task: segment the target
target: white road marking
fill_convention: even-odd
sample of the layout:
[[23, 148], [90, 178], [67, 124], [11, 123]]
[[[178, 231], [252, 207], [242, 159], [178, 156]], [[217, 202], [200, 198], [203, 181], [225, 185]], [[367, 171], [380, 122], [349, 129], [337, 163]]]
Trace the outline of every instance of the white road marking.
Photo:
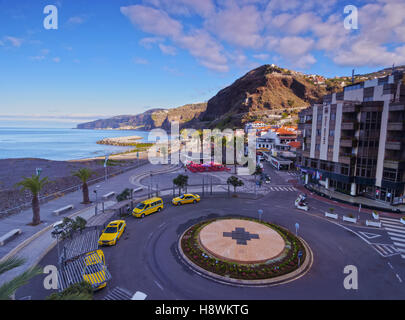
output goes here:
[[390, 227], [391, 228], [385, 227], [386, 230], [397, 232], [405, 234], [405, 230], [403, 229], [398, 228], [394, 228]]
[[382, 221], [383, 224], [388, 226], [397, 227], [402, 227], [402, 224], [398, 223], [390, 222]]
[[405, 249], [405, 243], [401, 243], [395, 242], [394, 243], [395, 246], [404, 247]]
[[389, 261], [388, 264], [392, 270], [393, 269], [394, 269], [391, 263]]
[[402, 280], [398, 274], [396, 274], [396, 276], [398, 279], [401, 284], [402, 282]]
[[405, 235], [404, 234], [400, 234], [392, 232], [388, 232], [388, 233], [390, 236], [401, 237], [405, 238]]
[[379, 219], [382, 221], [390, 221], [399, 222], [399, 220], [397, 219], [391, 218], [383, 217]]
[[403, 238], [390, 237], [392, 241], [393, 240], [394, 241], [405, 242], [405, 239]]
[[163, 291], [163, 288], [156, 280], [154, 281], [157, 286]]

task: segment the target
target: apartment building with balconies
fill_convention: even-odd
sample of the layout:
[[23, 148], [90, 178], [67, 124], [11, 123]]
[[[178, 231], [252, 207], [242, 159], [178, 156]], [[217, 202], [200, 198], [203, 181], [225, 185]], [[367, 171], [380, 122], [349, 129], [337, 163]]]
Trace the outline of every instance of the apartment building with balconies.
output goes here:
[[404, 203], [405, 170], [405, 75], [401, 72], [395, 72], [391, 75], [383, 78], [370, 80], [345, 87], [344, 91], [324, 96], [322, 103], [315, 104], [299, 113], [298, 140], [303, 147], [297, 151], [297, 162], [305, 176], [305, 182], [320, 184], [325, 188], [355, 196], [361, 196], [394, 204]]

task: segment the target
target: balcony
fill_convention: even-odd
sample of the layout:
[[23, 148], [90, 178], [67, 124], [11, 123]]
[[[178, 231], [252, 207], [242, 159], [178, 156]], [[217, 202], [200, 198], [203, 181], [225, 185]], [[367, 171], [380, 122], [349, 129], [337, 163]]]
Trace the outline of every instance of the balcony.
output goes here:
[[350, 165], [353, 159], [355, 159], [355, 156], [353, 154], [349, 153], [340, 153], [339, 158], [339, 162], [341, 163]]
[[359, 106], [351, 105], [343, 105], [342, 112], [345, 113], [356, 113], [360, 111], [360, 107]]
[[343, 122], [342, 122], [341, 126], [341, 130], [355, 130], [355, 122], [353, 121], [345, 121]]
[[394, 169], [398, 169], [399, 167], [400, 161], [398, 160], [394, 160], [388, 159], [384, 161], [384, 166], [385, 168]]
[[357, 140], [356, 138], [348, 137], [342, 137], [340, 141], [340, 146], [346, 148], [356, 148], [357, 146]]
[[393, 104], [395, 105], [390, 105], [389, 107], [389, 111], [392, 112], [399, 112], [397, 111], [401, 112], [405, 111], [405, 104]]
[[389, 122], [387, 128], [388, 131], [403, 131], [404, 129], [404, 123], [402, 122]]
[[389, 150], [401, 150], [402, 144], [402, 142], [400, 141], [386, 141], [385, 148]]

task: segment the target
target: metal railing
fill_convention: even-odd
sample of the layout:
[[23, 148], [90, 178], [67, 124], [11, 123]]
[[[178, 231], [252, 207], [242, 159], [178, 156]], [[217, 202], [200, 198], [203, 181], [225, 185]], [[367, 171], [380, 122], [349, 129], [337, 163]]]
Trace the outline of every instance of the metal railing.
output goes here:
[[[136, 164], [136, 165], [120, 169], [111, 173], [107, 175], [102, 175], [102, 176], [86, 181], [89, 186], [107, 179], [140, 167], [147, 163], [147, 161], [142, 160]], [[68, 188], [54, 192], [54, 193], [43, 196], [39, 196], [39, 200], [40, 204], [42, 204], [54, 199], [58, 198], [68, 193], [74, 192], [79, 190], [82, 188], [82, 184], [78, 184]], [[18, 206], [1, 211], [0, 212], [0, 217], [7, 214], [20, 212], [25, 209], [27, 209], [32, 206], [32, 202], [27, 202]]]

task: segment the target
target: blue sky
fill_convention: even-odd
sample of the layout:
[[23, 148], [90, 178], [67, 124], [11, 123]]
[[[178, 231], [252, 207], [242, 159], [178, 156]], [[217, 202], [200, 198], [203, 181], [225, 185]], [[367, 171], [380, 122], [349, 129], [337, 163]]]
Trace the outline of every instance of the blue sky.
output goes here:
[[[31, 126], [72, 127], [78, 123], [103, 117], [124, 114], [136, 114], [151, 108], [168, 108], [207, 100], [248, 71], [265, 63], [278, 65], [307, 73], [327, 76], [350, 75], [353, 67], [359, 73], [373, 71], [396, 64], [405, 64], [405, 5], [403, 1], [387, 0], [364, 1], [310, 0], [304, 2], [297, 0], [119, 0], [50, 0], [46, 1], [28, 0], [0, 0], [0, 126]], [[46, 30], [43, 26], [44, 6], [54, 4], [58, 9], [58, 30]], [[343, 24], [346, 16], [342, 10], [348, 4], [357, 6], [359, 15], [357, 30], [346, 30]]]

